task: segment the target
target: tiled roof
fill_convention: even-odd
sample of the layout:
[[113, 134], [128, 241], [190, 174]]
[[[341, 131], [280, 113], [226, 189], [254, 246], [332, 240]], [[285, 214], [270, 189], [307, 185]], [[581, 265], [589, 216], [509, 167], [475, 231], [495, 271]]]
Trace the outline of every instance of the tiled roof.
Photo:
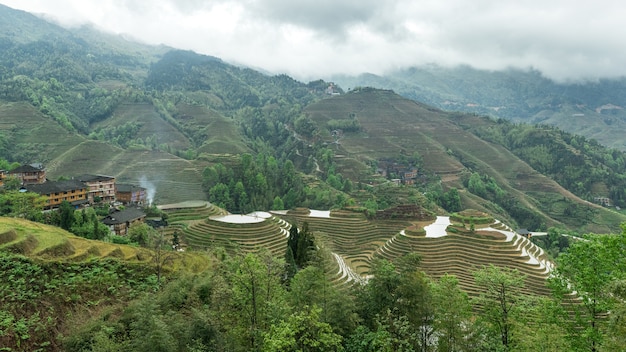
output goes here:
[[115, 179], [114, 177], [110, 176], [102, 175], [98, 175], [84, 174], [74, 178], [76, 179], [83, 182], [91, 182], [106, 181], [110, 181]]
[[48, 181], [40, 184], [36, 184], [26, 185], [25, 187], [28, 191], [37, 193], [43, 195], [57, 193], [65, 192], [69, 191], [76, 190], [86, 189], [86, 185], [78, 180], [66, 180], [62, 181]]
[[106, 225], [112, 225], [124, 223], [128, 221], [133, 221], [145, 217], [146, 215], [141, 209], [135, 208], [127, 208], [120, 211], [115, 211], [106, 217], [101, 221]]
[[37, 168], [30, 165], [22, 165], [8, 172], [11, 174], [23, 173], [30, 172], [41, 172], [45, 170], [38, 168]]
[[130, 184], [116, 184], [116, 188], [117, 192], [128, 193], [141, 191], [145, 191], [146, 189], [142, 187]]

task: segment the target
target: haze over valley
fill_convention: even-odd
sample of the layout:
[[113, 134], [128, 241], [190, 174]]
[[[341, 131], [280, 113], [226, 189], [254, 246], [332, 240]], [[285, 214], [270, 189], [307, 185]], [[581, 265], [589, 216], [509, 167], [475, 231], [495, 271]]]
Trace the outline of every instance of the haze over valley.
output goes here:
[[388, 2], [180, 1], [51, 2], [39, 1], [1, 1], [0, 10], [0, 345], [10, 350], [79, 351], [537, 351], [616, 351], [624, 345], [626, 212], [626, 88], [619, 20], [622, 6], [613, 2], [529, 4], [444, 2], [416, 4], [402, 0]]

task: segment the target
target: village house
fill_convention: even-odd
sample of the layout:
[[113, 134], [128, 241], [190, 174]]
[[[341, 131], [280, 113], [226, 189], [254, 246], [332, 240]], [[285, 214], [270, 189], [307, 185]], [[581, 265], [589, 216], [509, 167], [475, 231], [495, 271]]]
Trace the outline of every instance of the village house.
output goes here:
[[129, 230], [130, 226], [136, 223], [140, 223], [144, 222], [146, 215], [141, 209], [135, 208], [125, 208], [127, 209], [112, 212], [101, 221], [108, 226], [111, 232], [117, 234], [115, 235], [123, 236], [127, 235]]
[[418, 176], [418, 168], [414, 167], [409, 167], [401, 165], [395, 162], [391, 162], [386, 160], [380, 160], [378, 166], [377, 173], [384, 177], [392, 177], [391, 181], [398, 184], [410, 185], [414, 184]]
[[46, 173], [44, 168], [40, 165], [22, 165], [12, 170], [8, 171], [8, 176], [16, 177], [21, 181], [22, 185], [35, 184], [41, 184], [46, 182]]
[[524, 228], [520, 228], [522, 229], [517, 229], [516, 232], [518, 235], [523, 236], [529, 239], [532, 237], [532, 232], [531, 232]]
[[610, 198], [606, 197], [594, 197], [594, 202], [601, 205], [606, 207], [610, 207], [611, 206], [611, 202]]
[[82, 182], [87, 186], [87, 199], [92, 204], [98, 201], [111, 202], [115, 200], [116, 194], [115, 178], [110, 176], [85, 174], [74, 178]]
[[147, 199], [147, 191], [145, 188], [130, 184], [116, 184], [116, 190], [115, 194], [117, 201], [118, 201], [124, 204], [133, 204], [142, 205], [146, 203]]
[[5, 170], [0, 170], [0, 187], [4, 186], [4, 181], [7, 176], [8, 176], [8, 172]]
[[44, 208], [45, 210], [56, 208], [64, 201], [69, 202], [72, 206], [77, 207], [87, 203], [87, 186], [83, 183], [77, 180], [66, 180], [62, 181], [50, 181], [38, 184], [27, 184], [23, 187], [26, 191], [33, 192], [48, 198], [47, 203]]

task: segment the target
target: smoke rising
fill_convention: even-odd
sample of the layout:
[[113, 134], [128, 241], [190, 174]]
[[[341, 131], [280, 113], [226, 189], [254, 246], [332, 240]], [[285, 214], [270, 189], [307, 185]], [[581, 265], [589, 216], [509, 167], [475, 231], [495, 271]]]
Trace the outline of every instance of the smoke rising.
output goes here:
[[154, 200], [154, 199], [156, 192], [156, 188], [154, 184], [146, 178], [145, 174], [144, 176], [141, 176], [139, 180], [140, 186], [146, 189], [146, 194], [148, 205], [151, 206]]

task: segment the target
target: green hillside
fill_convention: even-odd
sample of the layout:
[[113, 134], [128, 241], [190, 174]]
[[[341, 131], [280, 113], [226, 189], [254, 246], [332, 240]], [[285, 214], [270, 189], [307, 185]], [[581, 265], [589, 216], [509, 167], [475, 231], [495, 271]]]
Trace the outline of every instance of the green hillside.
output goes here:
[[[331, 120], [357, 120], [360, 127], [359, 131], [347, 133], [336, 143], [332, 145], [336, 158], [340, 158], [338, 171], [343, 173], [342, 165], [347, 164], [346, 159], [355, 160], [351, 165], [362, 165], [361, 169], [348, 168], [345, 173], [363, 181], [373, 172], [369, 166], [372, 162], [400, 155], [410, 156], [417, 152], [423, 161], [423, 172], [437, 174], [443, 187], [464, 189], [470, 173], [476, 173], [490, 176], [499, 187], [518, 203], [514, 208], [523, 208], [539, 216], [546, 226], [565, 226], [593, 232], [605, 232], [618, 231], [617, 225], [626, 219], [623, 215], [588, 202], [573, 194], [544, 174], [539, 172], [502, 145], [486, 141], [470, 131], [468, 126], [485, 129], [497, 127], [497, 121], [476, 118], [469, 115], [457, 116], [402, 98], [390, 91], [365, 89], [361, 91], [321, 101], [306, 108], [307, 116], [322, 130], [328, 131], [328, 125]], [[504, 219], [520, 218], [515, 215], [512, 207], [507, 211], [501, 207], [494, 207], [493, 203], [468, 192], [460, 192], [466, 208], [474, 208], [493, 213]], [[588, 212], [583, 223], [557, 213], [569, 206]], [[328, 134], [327, 141], [332, 143], [332, 139]], [[546, 134], [545, 138], [553, 138]]]
[[532, 124], [543, 124], [555, 126], [567, 132], [595, 139], [608, 147], [626, 150], [626, 142], [621, 132], [626, 128], [626, 119], [624, 95], [626, 88], [626, 79], [602, 80], [594, 82], [554, 82], [533, 70], [524, 71], [520, 70], [484, 71], [465, 66], [449, 68], [433, 65], [426, 65], [388, 73], [383, 76], [364, 74], [357, 76], [339, 75], [331, 78], [344, 88], [350, 88], [368, 86], [384, 89], [392, 89], [402, 96], [449, 111], [459, 111], [484, 115]]
[[84, 141], [84, 137], [65, 129], [49, 117], [42, 114], [25, 102], [12, 102], [0, 104], [0, 136], [2, 152], [5, 156], [11, 155], [11, 159], [27, 162], [52, 161], [63, 153]]
[[[404, 71], [384, 77], [336, 78], [338, 96], [325, 93], [330, 83], [320, 80], [303, 84], [285, 75], [273, 76], [189, 51], [143, 45], [87, 27], [65, 29], [31, 15], [0, 6], [0, 159], [9, 163], [43, 163], [51, 180], [85, 174], [102, 174], [145, 187], [155, 208], [148, 209], [164, 226], [142, 238], [106, 236], [104, 241], [87, 240], [53, 226], [0, 216], [0, 350], [19, 351], [434, 351], [587, 351], [615, 351], [624, 346], [624, 286], [626, 230], [626, 157], [622, 149], [624, 90], [621, 81], [574, 85], [552, 83], [535, 72], [482, 72], [466, 68], [450, 70], [436, 67]], [[57, 213], [21, 212], [23, 192], [2, 190], [0, 211], [49, 223], [68, 224], [71, 213], [94, 237], [105, 208], [91, 207], [91, 216], [66, 207]], [[525, 228], [535, 233], [530, 239], [513, 231]], [[362, 86], [390, 87], [395, 91]]]

